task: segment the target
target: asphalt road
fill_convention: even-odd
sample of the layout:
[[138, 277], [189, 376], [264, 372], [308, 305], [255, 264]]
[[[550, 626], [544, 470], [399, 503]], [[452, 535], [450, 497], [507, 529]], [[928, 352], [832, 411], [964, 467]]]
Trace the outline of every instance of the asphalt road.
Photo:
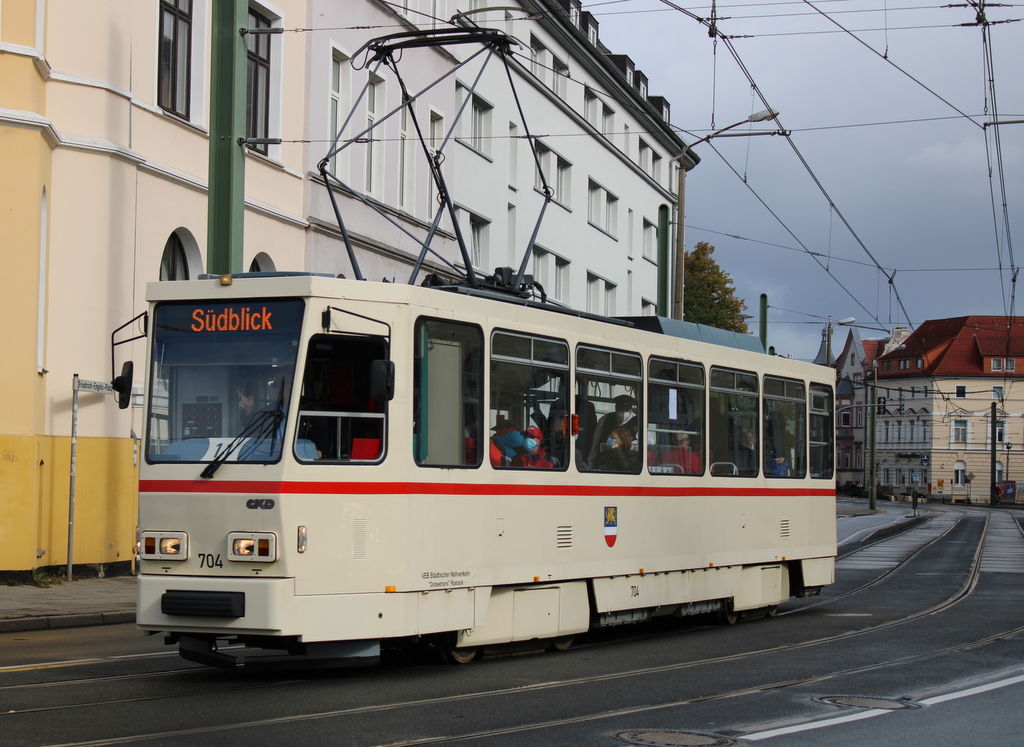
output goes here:
[[679, 744], [853, 745], [1022, 744], [1019, 704], [1024, 693], [1024, 539], [1013, 513], [956, 507], [930, 507], [926, 519], [873, 545], [863, 545], [859, 515], [838, 520], [851, 523], [834, 583], [821, 597], [789, 601], [776, 615], [725, 626], [690, 620], [620, 628], [580, 638], [571, 650], [484, 659], [464, 666], [441, 665], [434, 650], [395, 652], [378, 668], [321, 674], [250, 675], [205, 668], [180, 660], [155, 637], [141, 637], [130, 625], [0, 635], [0, 742], [4, 745], [275, 745], [287, 743], [365, 745], [481, 744], [489, 746]]

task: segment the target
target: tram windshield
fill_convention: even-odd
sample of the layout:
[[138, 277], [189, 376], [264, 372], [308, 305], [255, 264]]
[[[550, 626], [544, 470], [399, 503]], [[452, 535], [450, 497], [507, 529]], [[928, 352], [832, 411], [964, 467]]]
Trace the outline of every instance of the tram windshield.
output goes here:
[[221, 461], [274, 462], [280, 459], [285, 421], [293, 384], [304, 303], [299, 299], [221, 302], [162, 303], [155, 310], [146, 454], [149, 462], [201, 462]]

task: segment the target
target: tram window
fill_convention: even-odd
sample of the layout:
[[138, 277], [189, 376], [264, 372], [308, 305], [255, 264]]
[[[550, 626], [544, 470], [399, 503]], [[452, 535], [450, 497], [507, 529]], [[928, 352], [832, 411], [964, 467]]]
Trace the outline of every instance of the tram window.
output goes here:
[[803, 382], [787, 379], [766, 376], [763, 383], [764, 413], [763, 465], [765, 475], [769, 477], [789, 477], [802, 478], [806, 476], [806, 388]]
[[491, 337], [489, 423], [491, 433], [489, 456], [492, 465], [499, 468], [567, 468], [570, 441], [568, 400], [569, 364], [568, 345], [562, 341], [497, 331]]
[[648, 397], [647, 464], [651, 474], [703, 474], [704, 459], [704, 401], [705, 377], [703, 368], [699, 365], [666, 359], [653, 358], [649, 360]]
[[304, 305], [299, 299], [241, 300], [226, 302], [163, 302], [156, 307], [153, 331], [153, 357], [150, 370], [149, 413], [145, 451], [148, 462], [208, 462], [227, 453], [227, 461], [272, 463], [280, 460], [285, 420], [294, 379]]
[[639, 355], [595, 347], [581, 346], [577, 350], [577, 362], [575, 397], [575, 411], [578, 416], [579, 432], [575, 447], [577, 468], [581, 471], [598, 471], [636, 473], [640, 471], [642, 447], [637, 436], [642, 420], [642, 362]]
[[481, 390], [483, 378], [483, 337], [481, 329], [474, 325], [421, 317], [416, 324], [415, 335], [413, 445], [415, 462], [421, 466], [452, 467], [477, 467], [481, 464], [483, 428], [481, 404]]
[[810, 470], [812, 478], [827, 479], [831, 480], [834, 476], [834, 440], [835, 434], [833, 389], [827, 385], [810, 384]]
[[709, 474], [724, 476], [756, 476], [758, 472], [758, 383], [756, 374], [712, 366], [709, 379], [708, 448]]
[[299, 407], [299, 418], [294, 449], [299, 461], [374, 463], [382, 460], [385, 453], [386, 421], [386, 403], [371, 398], [371, 365], [374, 360], [385, 360], [389, 357], [385, 338], [334, 334], [313, 336], [308, 344]]

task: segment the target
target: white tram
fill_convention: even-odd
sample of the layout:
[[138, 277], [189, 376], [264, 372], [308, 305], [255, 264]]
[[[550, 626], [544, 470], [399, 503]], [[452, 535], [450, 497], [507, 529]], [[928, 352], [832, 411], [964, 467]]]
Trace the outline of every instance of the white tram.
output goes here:
[[[660, 616], [718, 612], [728, 621], [744, 611], [769, 611], [789, 597], [813, 594], [832, 581], [835, 556], [833, 370], [763, 354], [756, 339], [652, 317], [627, 323], [484, 297], [484, 292], [341, 280], [322, 276], [256, 274], [151, 285], [144, 458], [141, 465], [138, 627], [167, 635], [187, 659], [224, 666], [300, 663], [339, 665], [376, 662], [383, 641], [433, 637], [455, 660], [468, 660], [479, 648], [541, 638], [561, 647], [588, 629]], [[665, 325], [661, 332], [640, 330], [640, 324]], [[717, 334], [726, 345], [699, 340]]]

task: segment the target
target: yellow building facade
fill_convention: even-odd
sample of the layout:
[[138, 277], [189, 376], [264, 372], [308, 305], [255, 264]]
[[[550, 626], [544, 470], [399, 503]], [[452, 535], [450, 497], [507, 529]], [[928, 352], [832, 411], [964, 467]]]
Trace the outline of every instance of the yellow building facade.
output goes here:
[[[188, 54], [191, 106], [185, 115], [162, 108], [158, 102], [161, 18], [166, 2], [73, 2], [69, 0], [0, 0], [0, 223], [5, 269], [0, 282], [0, 312], [4, 320], [0, 369], [0, 576], [21, 577], [38, 568], [64, 568], [68, 562], [73, 380], [111, 381], [111, 332], [145, 310], [145, 284], [171, 272], [192, 278], [205, 271], [207, 219], [209, 55], [210, 0], [190, 3], [191, 41]], [[79, 393], [72, 561], [78, 574], [127, 572], [134, 557], [137, 491], [138, 437], [143, 431], [140, 407], [119, 410], [110, 394]], [[284, 145], [246, 159], [245, 268], [302, 270], [304, 245], [302, 145]], [[281, 66], [271, 84], [280, 116], [274, 127], [301, 132], [304, 103], [303, 70]], [[143, 342], [133, 342], [116, 348], [116, 367], [129, 358], [136, 360], [135, 389], [145, 378]], [[274, 22], [280, 25], [288, 15], [299, 25], [306, 4], [278, 2]], [[274, 50], [282, 60], [288, 51], [301, 58], [301, 41], [275, 37]], [[169, 246], [180, 261], [167, 265]], [[124, 339], [142, 330], [133, 326], [121, 335]]]

